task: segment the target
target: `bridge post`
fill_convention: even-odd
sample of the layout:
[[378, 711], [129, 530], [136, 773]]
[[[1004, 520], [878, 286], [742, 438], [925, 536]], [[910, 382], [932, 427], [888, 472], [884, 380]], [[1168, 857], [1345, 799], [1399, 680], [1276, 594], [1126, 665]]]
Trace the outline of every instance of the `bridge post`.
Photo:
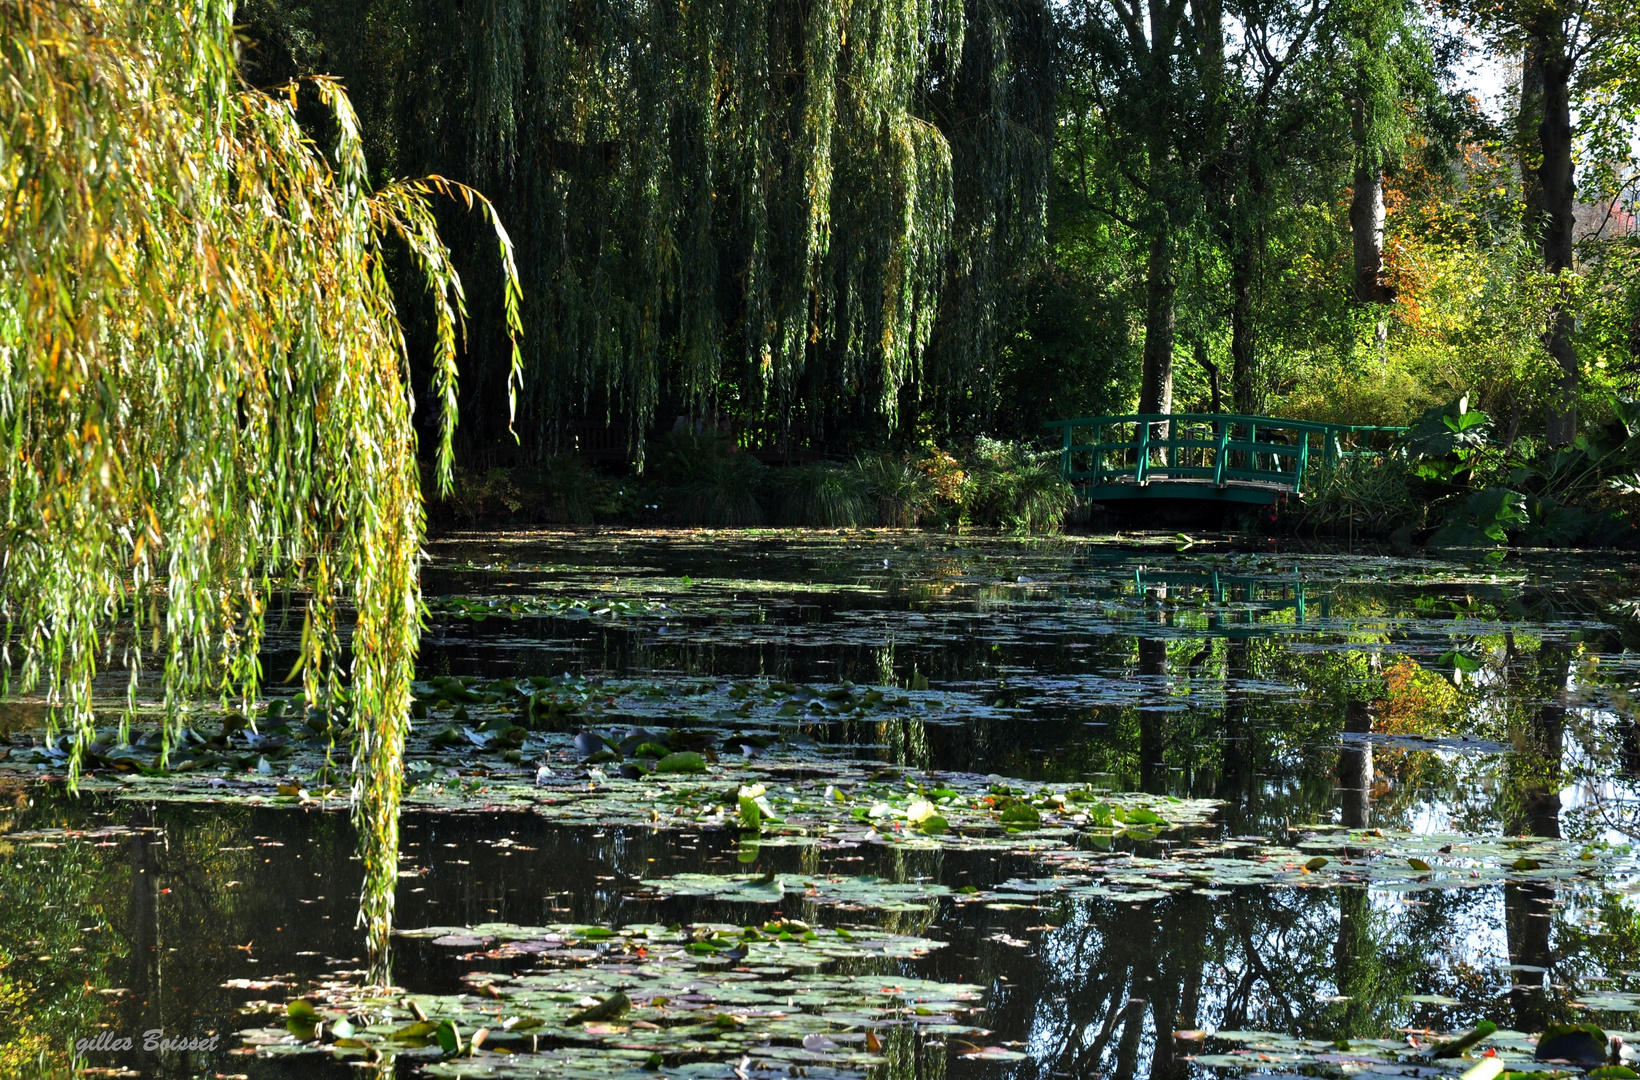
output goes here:
[[1217, 432], [1216, 439], [1214, 483], [1216, 487], [1222, 489], [1227, 485], [1224, 477], [1228, 452], [1227, 447], [1232, 424], [1227, 421], [1219, 420], [1216, 424]]
[[1294, 494], [1300, 494], [1307, 466], [1309, 450], [1309, 431], [1299, 430], [1300, 444], [1297, 460], [1297, 466], [1293, 486]]
[[1067, 422], [1062, 429], [1061, 476], [1068, 479], [1072, 471], [1072, 452], [1074, 425]]
[[1138, 458], [1136, 463], [1135, 480], [1138, 485], [1143, 486], [1148, 483], [1148, 474], [1151, 433], [1151, 425], [1147, 418], [1139, 423], [1140, 433], [1138, 452]]

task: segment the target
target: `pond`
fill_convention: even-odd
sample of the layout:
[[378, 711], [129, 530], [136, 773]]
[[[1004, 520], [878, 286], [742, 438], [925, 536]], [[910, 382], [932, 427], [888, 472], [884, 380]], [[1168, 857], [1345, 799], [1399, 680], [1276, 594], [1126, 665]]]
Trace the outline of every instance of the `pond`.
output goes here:
[[[1640, 861], [1627, 846], [1640, 832], [1636, 568], [1610, 556], [1533, 553], [1441, 560], [1179, 536], [1025, 539], [891, 532], [601, 532], [462, 535], [433, 544], [402, 832], [392, 992], [368, 988], [345, 768], [334, 721], [276, 684], [255, 728], [203, 714], [162, 771], [140, 724], [126, 745], [110, 730], [77, 798], [62, 789], [63, 750], [43, 738], [39, 705], [0, 705], [9, 747], [0, 769], [0, 1074], [30, 1076], [72, 1043], [86, 1075], [250, 1077], [344, 1076], [657, 1077], [1456, 1076], [1488, 1061], [1436, 1044], [1484, 1022], [1471, 1048], [1521, 1071], [1583, 1073], [1640, 1027]], [[290, 669], [297, 628], [271, 635], [264, 670]]]

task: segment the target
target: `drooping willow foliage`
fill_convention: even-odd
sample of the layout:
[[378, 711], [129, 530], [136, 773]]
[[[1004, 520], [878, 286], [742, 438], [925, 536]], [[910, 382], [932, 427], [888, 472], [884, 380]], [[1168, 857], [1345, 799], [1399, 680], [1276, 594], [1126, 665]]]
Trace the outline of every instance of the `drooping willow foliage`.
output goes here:
[[247, 31], [268, 70], [337, 72], [358, 97], [368, 130], [396, 169], [468, 175], [495, 196], [518, 241], [525, 291], [523, 436], [550, 450], [554, 419], [612, 415], [642, 432], [663, 403], [825, 423], [892, 420], [935, 382], [952, 392], [985, 379], [1007, 317], [1007, 292], [1042, 225], [1052, 98], [1050, 12], [1036, 0], [640, 0], [623, 4], [578, 0], [358, 0], [329, 7], [290, 0], [259, 0]]
[[[301, 653], [308, 701], [349, 715], [354, 746], [354, 804], [368, 876], [361, 912], [380, 957], [390, 923], [403, 738], [420, 623], [417, 578], [423, 523], [404, 343], [384, 265], [383, 238], [402, 237], [434, 294], [437, 388], [453, 404], [455, 351], [464, 313], [463, 289], [434, 226], [429, 194], [475, 195], [438, 179], [369, 189], [355, 115], [335, 84], [314, 79], [274, 97], [239, 83], [228, 0], [0, 0], [0, 506], [0, 605], [9, 689], [45, 693], [79, 753], [95, 736], [94, 694], [102, 677], [126, 678], [133, 706], [144, 669], [157, 669], [170, 737], [210, 698], [249, 708], [262, 677], [258, 660], [269, 605], [281, 590], [306, 601]], [[321, 154], [295, 121], [299, 93], [314, 96], [333, 116], [334, 142]], [[497, 223], [506, 282], [515, 282], [507, 239]], [[504, 301], [516, 331], [517, 289], [509, 283]], [[445, 446], [455, 415], [445, 408]]]

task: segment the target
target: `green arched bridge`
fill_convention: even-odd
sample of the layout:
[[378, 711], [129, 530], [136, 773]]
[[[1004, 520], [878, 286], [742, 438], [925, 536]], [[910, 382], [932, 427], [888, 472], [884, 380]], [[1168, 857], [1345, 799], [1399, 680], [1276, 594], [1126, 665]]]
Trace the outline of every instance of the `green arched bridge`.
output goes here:
[[1384, 442], [1403, 432], [1406, 428], [1348, 425], [1235, 414], [1170, 413], [1113, 415], [1050, 421], [1044, 426], [1061, 429], [1061, 474], [1092, 501], [1143, 499], [1191, 499], [1271, 505], [1286, 495], [1302, 495], [1307, 476], [1312, 476], [1318, 463], [1330, 466], [1358, 454], [1382, 452]]

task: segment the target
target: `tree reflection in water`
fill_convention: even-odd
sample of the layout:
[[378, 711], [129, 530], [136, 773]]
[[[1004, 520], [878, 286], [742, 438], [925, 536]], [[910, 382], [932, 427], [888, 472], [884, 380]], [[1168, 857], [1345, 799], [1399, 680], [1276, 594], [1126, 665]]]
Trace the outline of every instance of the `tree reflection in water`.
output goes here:
[[[1522, 681], [1524, 718], [1514, 725], [1515, 752], [1505, 761], [1505, 830], [1508, 834], [1561, 838], [1561, 791], [1564, 784], [1563, 748], [1566, 714], [1566, 690], [1573, 653], [1564, 646], [1544, 645], [1533, 664], [1520, 661], [1511, 664], [1510, 674]], [[1555, 886], [1541, 882], [1508, 883], [1504, 888], [1505, 926], [1513, 983], [1509, 994], [1516, 1029], [1536, 1032], [1558, 1017], [1546, 991], [1554, 958], [1551, 949], [1551, 931], [1557, 900]]]
[[[1006, 988], [992, 1017], [996, 1027], [1028, 1029], [1031, 1059], [1021, 1074], [1169, 1078], [1191, 1075], [1186, 1056], [1196, 1044], [1174, 1037], [1185, 1029], [1282, 1031], [1328, 1038], [1381, 1037], [1421, 1016], [1406, 995], [1437, 990], [1467, 994], [1451, 1026], [1484, 1017], [1529, 1032], [1566, 1017], [1540, 984], [1557, 961], [1550, 944], [1558, 895], [1550, 883], [1507, 884], [1500, 892], [1508, 962], [1516, 967], [1517, 984], [1506, 992], [1511, 1014], [1500, 1016], [1492, 1005], [1509, 983], [1477, 975], [1459, 946], [1485, 951], [1500, 912], [1497, 892], [1440, 892], [1396, 899], [1359, 886], [1327, 890], [1227, 890], [1216, 895], [1176, 894], [1143, 903], [1092, 902], [1061, 907], [1064, 924], [1042, 943], [1039, 984]], [[1503, 773], [1500, 803], [1508, 834], [1559, 837], [1566, 685], [1573, 654], [1568, 648], [1547, 646], [1512, 670], [1517, 682], [1502, 698], [1515, 732], [1515, 751]], [[1371, 707], [1355, 698], [1342, 703], [1343, 742], [1336, 759], [1337, 822], [1349, 828], [1372, 828], [1375, 775]], [[1138, 672], [1147, 679], [1147, 701], [1139, 707], [1140, 775], [1148, 790], [1164, 790], [1165, 762], [1171, 754], [1169, 716], [1152, 684], [1164, 683], [1169, 670], [1165, 642], [1138, 639]], [[1233, 691], [1225, 697], [1220, 796], [1249, 800], [1273, 765], [1245, 725], [1244, 704]], [[1248, 642], [1231, 641], [1224, 652], [1227, 675], [1247, 664]], [[1578, 941], [1583, 954], [1611, 935], [1598, 932]]]

